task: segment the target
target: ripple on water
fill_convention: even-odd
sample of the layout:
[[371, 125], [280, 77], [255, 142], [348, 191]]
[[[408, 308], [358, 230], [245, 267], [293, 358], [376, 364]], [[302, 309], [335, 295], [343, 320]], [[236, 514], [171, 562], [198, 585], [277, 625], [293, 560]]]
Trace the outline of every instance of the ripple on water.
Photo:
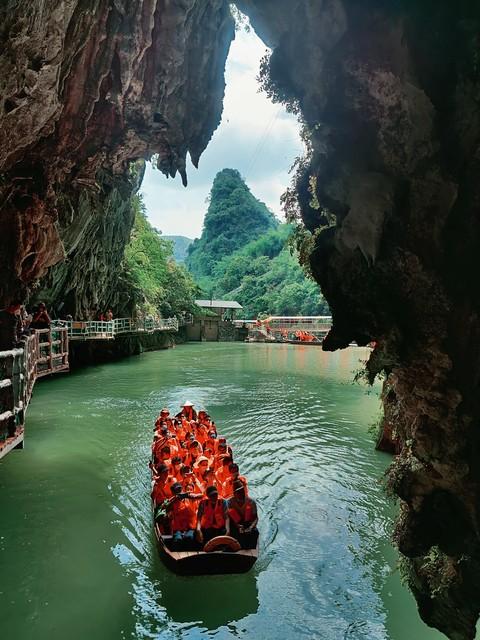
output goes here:
[[[81, 479], [89, 482], [87, 511], [94, 505], [105, 518], [83, 518], [84, 526], [99, 529], [90, 539], [106, 540], [114, 564], [128, 580], [134, 629], [129, 637], [164, 639], [241, 638], [247, 640], [295, 640], [302, 638], [328, 640], [399, 640], [433, 638], [422, 634], [423, 626], [391, 627], [393, 598], [383, 598], [390, 570], [383, 553], [388, 541], [392, 513], [379, 486], [386, 459], [374, 453], [367, 429], [379, 406], [374, 396], [366, 397], [360, 387], [348, 384], [358, 359], [358, 350], [326, 355], [319, 350], [278, 345], [190, 345], [167, 352], [152, 353], [121, 363], [88, 371], [58, 382], [68, 405], [53, 402], [49, 407], [50, 430], [59, 422], [56, 438], [64, 440]], [[176, 577], [165, 569], [158, 558], [151, 522], [149, 469], [147, 465], [154, 418], [163, 404], [175, 411], [186, 398], [208, 409], [233, 446], [235, 456], [260, 507], [261, 555], [253, 570], [246, 575], [187, 578]], [[28, 498], [35, 518], [47, 518], [42, 496], [59, 496], [51, 477], [64, 487], [71, 487], [72, 465], [62, 471], [50, 448], [44, 454], [49, 485]], [[112, 609], [112, 620], [120, 615], [124, 584], [112, 581], [108, 596]], [[115, 640], [122, 635], [113, 627], [99, 626], [96, 640]], [[29, 418], [34, 423], [38, 403], [33, 403]], [[94, 543], [88, 554], [102, 557]], [[102, 563], [94, 580], [102, 582]], [[47, 417], [38, 413], [39, 424], [47, 424]], [[408, 615], [396, 617], [413, 619], [411, 604]], [[0, 550], [11, 542], [2, 540]]]

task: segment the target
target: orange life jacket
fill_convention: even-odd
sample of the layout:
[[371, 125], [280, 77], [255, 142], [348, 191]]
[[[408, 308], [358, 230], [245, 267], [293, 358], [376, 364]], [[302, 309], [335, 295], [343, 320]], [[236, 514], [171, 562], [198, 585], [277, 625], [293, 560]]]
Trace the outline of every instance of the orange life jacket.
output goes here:
[[195, 435], [196, 436], [196, 440], [203, 446], [208, 439], [208, 432], [207, 427], [206, 427], [202, 424], [197, 427], [197, 429]]
[[[229, 476], [223, 484], [222, 489], [222, 494], [224, 498], [231, 498], [234, 494], [233, 486], [234, 480], [232, 476]], [[238, 476], [236, 480], [242, 482], [245, 490], [245, 495], [248, 496], [248, 490], [247, 481], [244, 476]]]
[[232, 507], [230, 502], [228, 512], [229, 516], [235, 524], [244, 523], [251, 523], [255, 519], [253, 507], [253, 503], [251, 499], [247, 497], [246, 499], [243, 513], [239, 512], [233, 505]]
[[222, 466], [218, 468], [215, 475], [218, 482], [223, 485], [231, 475], [231, 473], [228, 467], [228, 465], [222, 465]]
[[203, 504], [203, 513], [201, 517], [201, 527], [204, 529], [209, 529], [211, 528], [220, 529], [224, 528], [226, 524], [224, 506], [224, 499], [218, 497], [215, 506], [212, 506], [209, 499], [203, 500], [201, 504]]
[[172, 504], [172, 517], [171, 524], [172, 532], [179, 531], [185, 531], [196, 528], [197, 515], [195, 506], [187, 499], [180, 499], [174, 501]]
[[152, 499], [155, 505], [161, 504], [165, 500], [170, 498], [172, 494], [171, 493], [169, 484], [167, 480], [164, 484], [157, 482], [154, 483], [153, 488], [151, 494]]

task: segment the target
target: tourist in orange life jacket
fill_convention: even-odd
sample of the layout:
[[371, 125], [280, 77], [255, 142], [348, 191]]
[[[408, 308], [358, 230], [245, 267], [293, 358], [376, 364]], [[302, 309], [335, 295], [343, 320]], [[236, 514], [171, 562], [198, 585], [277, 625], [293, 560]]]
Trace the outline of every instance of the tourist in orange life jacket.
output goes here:
[[152, 456], [155, 463], [161, 459], [161, 451], [164, 446], [167, 446], [168, 436], [168, 431], [164, 426], [160, 433], [155, 433], [152, 448]]
[[184, 440], [186, 436], [186, 432], [181, 420], [175, 420], [174, 423], [174, 427], [177, 438], [180, 442]]
[[204, 447], [210, 447], [214, 453], [214, 456], [216, 453], [216, 442], [217, 434], [213, 431], [209, 431]]
[[227, 454], [233, 458], [233, 450], [228, 444], [225, 437], [219, 437], [217, 444], [216, 442], [217, 451], [217, 455], [222, 455]]
[[163, 408], [160, 413], [155, 422], [155, 426], [159, 426], [162, 423], [166, 423], [167, 426], [170, 427], [172, 423], [172, 419], [169, 414], [169, 410], [167, 408]]
[[244, 484], [240, 481], [234, 483], [234, 496], [228, 500], [228, 513], [231, 523], [232, 535], [237, 538], [243, 548], [247, 549], [256, 547], [258, 536], [257, 524], [258, 520], [257, 509], [255, 501], [246, 495]]
[[176, 479], [175, 475], [171, 473], [171, 463], [167, 459], [167, 462], [159, 462], [155, 465], [150, 466], [152, 473], [152, 486], [157, 481], [161, 474], [159, 470], [163, 470], [166, 466], [168, 470], [168, 474], [165, 486], [169, 489], [173, 483]]
[[206, 444], [203, 451], [203, 455], [208, 459], [208, 465], [209, 467], [213, 467], [214, 463], [214, 459], [213, 450], [207, 445]]
[[152, 460], [154, 465], [157, 464], [160, 460], [160, 453], [161, 449], [164, 444], [164, 443], [154, 439], [152, 446]]
[[189, 444], [189, 456], [187, 464], [193, 468], [195, 464], [197, 459], [202, 455], [203, 451], [201, 446], [198, 441], [194, 440]]
[[181, 468], [183, 465], [182, 460], [180, 456], [177, 455], [172, 458], [170, 470], [170, 474], [179, 480], [181, 476]]
[[186, 465], [183, 465], [180, 471], [181, 475], [178, 479], [182, 486], [182, 491], [186, 493], [187, 486], [190, 482], [193, 484], [195, 492], [202, 492], [202, 489], [197, 479], [190, 466]]
[[176, 415], [177, 419], [183, 415], [188, 421], [195, 420], [197, 419], [197, 414], [194, 408], [194, 406], [190, 401], [186, 401], [183, 406], [182, 410]]
[[159, 453], [159, 460], [168, 466], [172, 465], [171, 464], [171, 453], [170, 446], [166, 445], [164, 445], [161, 449]]
[[168, 510], [171, 518], [172, 546], [174, 550], [192, 550], [195, 544], [195, 533], [197, 521], [197, 512], [198, 508], [195, 500], [199, 500], [203, 498], [203, 494], [197, 494], [190, 492], [183, 492], [181, 483], [174, 483], [172, 486], [172, 492], [173, 496], [169, 504]]
[[202, 424], [198, 423], [196, 429], [196, 439], [201, 443], [202, 447], [206, 444], [208, 437], [208, 430], [206, 426]]
[[204, 473], [208, 468], [209, 467], [208, 458], [204, 456], [199, 456], [196, 461], [194, 467], [193, 465], [193, 470], [198, 480], [201, 481], [201, 477], [202, 478]]
[[199, 474], [198, 476], [197, 474], [198, 484], [201, 490], [204, 495], [207, 487], [214, 484], [218, 487], [216, 483], [215, 475], [213, 469], [211, 470], [208, 466], [203, 470]]
[[245, 490], [245, 493], [248, 498], [248, 490], [247, 481], [245, 477], [239, 475], [239, 469], [238, 465], [234, 463], [229, 463], [229, 472], [230, 474], [225, 481], [222, 486], [222, 495], [227, 499], [233, 497], [234, 491], [234, 485], [239, 482], [241, 482]]
[[169, 475], [169, 470], [167, 465], [161, 463], [155, 467], [154, 471], [153, 486], [151, 494], [151, 497], [155, 507], [163, 503], [163, 502], [171, 497], [171, 489], [172, 479]]
[[200, 543], [205, 543], [216, 536], [225, 535], [230, 535], [230, 521], [227, 509], [227, 502], [219, 496], [216, 486], [209, 486], [206, 490], [206, 497], [200, 503], [198, 508], [197, 533], [197, 538]]
[[195, 439], [195, 434], [190, 425], [189, 423], [189, 427], [187, 431], [186, 438], [189, 443], [193, 442]]
[[178, 446], [178, 441], [174, 433], [170, 432], [169, 431], [167, 438], [167, 443], [170, 448], [172, 456], [178, 454], [179, 444]]
[[216, 477], [218, 482], [223, 485], [226, 480], [230, 475], [229, 465], [233, 462], [231, 456], [225, 455], [223, 456], [218, 456], [216, 462], [218, 463], [216, 469]]
[[183, 465], [187, 459], [188, 455], [188, 446], [186, 441], [182, 441], [179, 448], [178, 453], [179, 457], [181, 457], [182, 461]]
[[213, 468], [208, 468], [202, 475], [202, 476], [199, 480], [199, 484], [202, 489], [202, 491], [206, 496], [206, 489], [210, 486], [215, 486], [219, 492], [220, 497], [223, 497], [220, 486], [219, 486], [215, 476], [215, 472]]
[[197, 419], [199, 423], [207, 427], [208, 428], [209, 427], [211, 422], [209, 417], [207, 413], [203, 408], [198, 411], [198, 415]]

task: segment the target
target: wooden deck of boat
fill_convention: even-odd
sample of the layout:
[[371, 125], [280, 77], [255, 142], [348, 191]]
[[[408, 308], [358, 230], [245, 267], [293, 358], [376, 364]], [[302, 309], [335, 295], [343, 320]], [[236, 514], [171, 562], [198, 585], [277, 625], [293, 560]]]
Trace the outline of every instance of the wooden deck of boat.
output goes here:
[[[168, 552], [172, 558], [178, 561], [187, 558], [194, 556], [201, 556], [212, 555], [202, 551], [174, 551], [168, 550]], [[237, 555], [241, 555], [246, 556], [257, 557], [258, 553], [256, 549], [242, 549], [234, 553]]]

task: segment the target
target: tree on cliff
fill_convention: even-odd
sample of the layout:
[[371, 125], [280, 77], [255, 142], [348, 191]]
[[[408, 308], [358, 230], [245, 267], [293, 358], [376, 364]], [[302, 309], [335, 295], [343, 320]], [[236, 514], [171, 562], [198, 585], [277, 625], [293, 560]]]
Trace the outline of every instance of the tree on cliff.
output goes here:
[[243, 305], [246, 317], [256, 317], [261, 314], [274, 315], [324, 315], [329, 313], [328, 306], [323, 297], [317, 284], [308, 278], [298, 262], [296, 256], [291, 253], [288, 242], [293, 232], [291, 225], [283, 224], [253, 240], [232, 255], [224, 257], [214, 268], [211, 280], [212, 293], [217, 297], [237, 300]]
[[151, 226], [146, 217], [144, 205], [140, 195], [134, 196], [135, 220], [130, 241], [125, 251], [123, 279], [127, 282], [130, 295], [135, 305], [148, 313], [160, 313], [164, 316], [176, 315], [194, 310], [194, 299], [197, 294], [197, 288], [191, 276], [185, 268], [174, 261], [172, 241], [164, 239], [159, 232]]
[[238, 171], [233, 169], [224, 169], [216, 175], [210, 194], [208, 210], [205, 217], [203, 231], [200, 239], [196, 239], [189, 248], [186, 263], [189, 270], [200, 283], [205, 285], [205, 279], [211, 276], [216, 264], [222, 259], [244, 246], [254, 238], [278, 226], [278, 222], [273, 215], [264, 204], [254, 197]]

